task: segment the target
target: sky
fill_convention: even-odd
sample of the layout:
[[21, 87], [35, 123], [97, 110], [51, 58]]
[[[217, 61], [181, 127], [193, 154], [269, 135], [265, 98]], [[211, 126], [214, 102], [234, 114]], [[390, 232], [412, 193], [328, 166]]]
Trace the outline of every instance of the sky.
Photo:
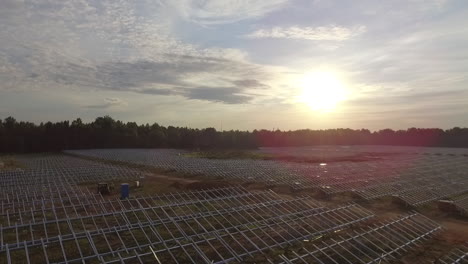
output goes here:
[[468, 127], [468, 0], [355, 0], [126, 0], [0, 0], [0, 118], [12, 116], [19, 120], [36, 122], [80, 119], [91, 121], [99, 116], [110, 115], [115, 119], [144, 123], [202, 128], [211, 127], [224, 130], [283, 129], [367, 128], [373, 130], [386, 128], [403, 129], [411, 127], [443, 128]]

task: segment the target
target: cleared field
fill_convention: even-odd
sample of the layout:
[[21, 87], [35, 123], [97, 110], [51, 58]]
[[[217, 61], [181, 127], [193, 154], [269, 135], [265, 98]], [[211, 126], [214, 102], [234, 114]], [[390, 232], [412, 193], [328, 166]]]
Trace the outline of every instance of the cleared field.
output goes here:
[[49, 155], [45, 156], [23, 156], [15, 157], [15, 160], [23, 167], [19, 169], [0, 171], [0, 178], [2, 190], [0, 196], [2, 213], [9, 212], [23, 208], [29, 209], [29, 207], [42, 206], [43, 200], [53, 201], [73, 197], [83, 197], [91, 195], [87, 191], [81, 189], [76, 185], [91, 182], [108, 182], [133, 179], [137, 179], [141, 176], [141, 172], [136, 170], [120, 166], [114, 166], [66, 156], [62, 155]]
[[279, 153], [290, 156], [299, 156], [318, 157], [318, 153], [326, 157], [349, 157], [350, 153], [362, 157], [374, 157], [382, 153], [393, 154], [366, 161], [352, 162], [293, 162], [273, 160], [241, 159], [235, 160], [211, 159], [188, 157], [185, 152], [176, 150], [144, 150], [138, 149], [126, 150], [86, 150], [66, 151], [72, 154], [101, 159], [140, 165], [188, 174], [201, 175], [244, 182], [263, 182], [272, 185], [285, 185], [295, 190], [313, 189], [328, 194], [351, 192], [364, 199], [373, 199], [385, 196], [393, 196], [397, 200], [410, 206], [420, 206], [432, 201], [461, 194], [468, 191], [468, 156], [464, 156], [468, 151], [463, 149], [433, 149], [386, 147], [375, 147], [320, 148], [278, 149], [261, 149], [260, 152]]
[[[468, 231], [463, 229], [468, 223], [465, 219], [447, 219], [405, 209], [395, 210], [384, 205], [379, 208], [363, 199], [345, 198], [337, 200], [327, 199], [320, 200], [297, 187], [295, 181], [304, 180], [305, 174], [294, 174], [294, 166], [310, 169], [310, 173], [344, 173], [341, 177], [333, 179], [346, 185], [346, 180], [357, 179], [359, 175], [346, 177], [363, 169], [375, 168], [367, 175], [378, 175], [380, 180], [397, 165], [409, 171], [422, 170], [420, 174], [439, 173], [445, 170], [433, 170], [445, 163], [448, 176], [458, 171], [462, 180], [464, 156], [407, 154], [387, 156], [392, 160], [330, 163], [326, 165], [268, 160], [213, 160], [187, 157], [177, 150], [88, 150], [69, 152], [74, 154], [87, 155], [87, 159], [64, 155], [29, 155], [12, 157], [20, 167], [0, 172], [1, 201], [0, 230], [0, 263], [237, 263], [459, 263], [464, 263], [467, 254], [464, 245], [468, 240]], [[144, 185], [139, 189], [131, 187], [131, 198], [120, 200], [116, 190], [109, 197], [95, 193], [96, 182], [118, 183], [141, 180]], [[287, 192], [273, 186], [271, 180], [280, 181], [286, 175], [294, 180]], [[148, 168], [162, 168], [168, 171], [194, 174], [201, 177], [180, 178], [177, 174], [160, 175]], [[259, 184], [252, 184], [251, 176], [239, 176], [243, 173], [249, 175], [261, 173], [256, 179]], [[223, 177], [206, 173], [224, 171]], [[315, 188], [322, 190], [324, 183], [320, 182]], [[436, 177], [427, 177], [427, 181], [436, 181]], [[112, 162], [100, 161], [95, 158], [112, 160]], [[209, 188], [221, 184], [226, 187]], [[318, 182], [309, 182], [313, 187]], [[460, 201], [466, 198], [459, 196]]]

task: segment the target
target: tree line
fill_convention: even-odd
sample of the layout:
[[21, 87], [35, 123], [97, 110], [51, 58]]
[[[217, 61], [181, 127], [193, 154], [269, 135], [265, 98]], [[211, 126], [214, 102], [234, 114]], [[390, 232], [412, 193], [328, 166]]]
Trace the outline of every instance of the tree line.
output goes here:
[[7, 153], [49, 152], [67, 149], [108, 148], [173, 148], [204, 149], [209, 148], [232, 149], [244, 149], [260, 147], [302, 146], [319, 145], [390, 145], [413, 146], [450, 147], [468, 147], [468, 128], [460, 128], [456, 127], [448, 130], [411, 128], [406, 130], [396, 130], [386, 129], [372, 132], [367, 129], [355, 130], [351, 129], [301, 130], [290, 131], [270, 130], [239, 131], [240, 130], [218, 131], [214, 128], [196, 129], [184, 127], [162, 126], [156, 123], [152, 124], [140, 124], [115, 120], [109, 116], [99, 117], [89, 123], [85, 123], [79, 118], [73, 121], [49, 122], [37, 124], [29, 122], [18, 121], [12, 117], [0, 119], [0, 152]]

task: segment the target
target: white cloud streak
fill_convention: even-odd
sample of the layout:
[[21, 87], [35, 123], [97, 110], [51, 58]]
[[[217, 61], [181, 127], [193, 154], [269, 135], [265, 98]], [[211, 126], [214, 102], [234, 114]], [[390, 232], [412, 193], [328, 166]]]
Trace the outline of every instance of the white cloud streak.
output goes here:
[[287, 4], [288, 0], [217, 0], [170, 0], [165, 2], [169, 6], [173, 7], [183, 18], [189, 21], [201, 24], [208, 25], [231, 23], [243, 20], [257, 18], [279, 9], [283, 7]]
[[86, 108], [103, 109], [105, 109], [113, 107], [119, 107], [128, 106], [128, 103], [125, 101], [119, 98], [113, 97], [108, 97], [110, 98], [105, 98], [103, 103], [91, 105], [87, 105]]
[[320, 40], [333, 41], [343, 41], [359, 35], [366, 31], [366, 26], [359, 26], [351, 28], [332, 25], [334, 26], [310, 27], [301, 27], [297, 26], [287, 27], [274, 27], [270, 29], [259, 29], [245, 36], [248, 38], [259, 39], [266, 38], [289, 39], [311, 40], [322, 41]]

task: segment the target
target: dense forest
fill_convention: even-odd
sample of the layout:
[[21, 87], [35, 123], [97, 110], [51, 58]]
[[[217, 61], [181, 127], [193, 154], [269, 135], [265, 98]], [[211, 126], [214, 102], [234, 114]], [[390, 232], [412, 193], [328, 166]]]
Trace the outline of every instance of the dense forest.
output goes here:
[[18, 122], [12, 116], [0, 121], [0, 152], [6, 153], [21, 152], [45, 152], [69, 149], [104, 148], [227, 148], [231, 149], [252, 148], [267, 146], [297, 146], [320, 145], [360, 145], [364, 144], [381, 145], [456, 147], [468, 147], [468, 128], [453, 128], [448, 130], [411, 128], [407, 130], [400, 130], [396, 131], [388, 129], [372, 132], [366, 129], [355, 130], [351, 129], [304, 130], [288, 131], [273, 130], [235, 131], [217, 131], [213, 128], [195, 129], [185, 127], [161, 126], [156, 123], [151, 125], [117, 121], [108, 116], [96, 118], [93, 122], [84, 123], [79, 118], [71, 122], [67, 121], [54, 123], [50, 122], [42, 123], [38, 125], [30, 122]]

